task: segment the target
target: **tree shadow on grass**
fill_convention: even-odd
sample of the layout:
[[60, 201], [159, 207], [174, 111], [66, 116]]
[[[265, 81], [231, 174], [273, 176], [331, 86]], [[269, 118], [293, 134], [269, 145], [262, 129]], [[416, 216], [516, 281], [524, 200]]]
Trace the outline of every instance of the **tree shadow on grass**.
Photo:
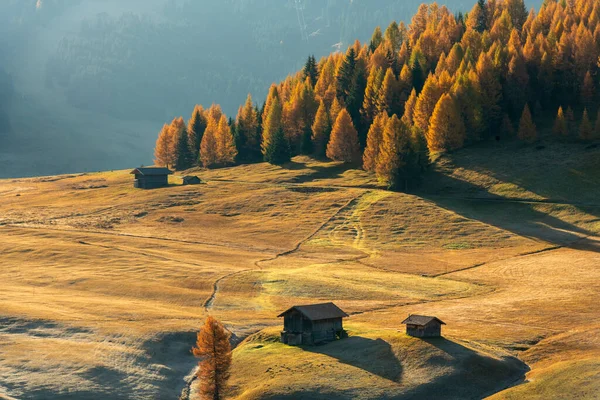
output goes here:
[[286, 169], [291, 170], [307, 170], [307, 173], [293, 177], [286, 182], [291, 183], [309, 183], [317, 180], [328, 179], [336, 179], [341, 178], [346, 171], [353, 169], [358, 169], [359, 167], [353, 164], [334, 162], [329, 161], [326, 165], [309, 165], [302, 162], [292, 161], [282, 166]]
[[439, 376], [427, 384], [421, 385], [403, 394], [400, 398], [407, 399], [422, 399], [426, 398], [449, 399], [484, 398], [507, 388], [524, 382], [526, 373], [529, 369], [526, 364], [514, 357], [508, 357], [497, 359], [478, 353], [456, 342], [442, 337], [438, 338], [420, 339], [440, 350], [443, 354], [428, 358], [427, 362], [430, 367], [445, 368], [452, 364], [453, 371]]
[[[483, 398], [506, 388], [523, 382], [528, 369], [526, 365], [516, 358], [511, 357], [496, 359], [479, 353], [458, 343], [445, 338], [411, 339], [422, 343], [410, 343], [412, 351], [406, 356], [414, 358], [410, 364], [427, 366], [430, 381], [416, 387], [403, 385], [402, 375], [406, 372], [394, 353], [390, 344], [380, 339], [373, 340], [361, 337], [351, 337], [340, 341], [317, 347], [302, 347], [306, 351], [322, 354], [399, 384], [388, 388], [363, 388], [359, 387], [339, 389], [333, 381], [328, 387], [308, 387], [285, 394], [279, 393], [275, 396], [265, 396], [265, 398], [290, 399], [352, 399], [360, 396], [381, 399], [448, 399]], [[419, 367], [415, 371], [422, 375], [427, 372]], [[420, 351], [413, 351], [419, 347]]]
[[336, 359], [342, 363], [356, 367], [385, 379], [398, 382], [402, 375], [402, 367], [395, 355], [390, 344], [381, 339], [370, 339], [358, 336], [352, 336], [347, 338], [320, 346], [306, 346], [302, 348], [306, 351], [325, 355]]
[[[467, 218], [485, 223], [521, 236], [548, 242], [558, 246], [573, 246], [587, 236], [595, 235], [595, 233], [541, 211], [540, 208], [551, 207], [557, 212], [564, 211], [568, 213], [574, 209], [597, 218], [600, 214], [600, 207], [586, 205], [566, 204], [550, 201], [530, 201], [503, 197], [489, 192], [484, 188], [463, 180], [457, 179], [439, 172], [430, 172], [429, 179], [436, 181], [439, 189], [435, 191], [427, 190], [417, 191], [415, 194], [434, 203], [438, 206], [461, 215]], [[598, 247], [588, 246], [588, 250], [598, 251]]]
[[428, 383], [417, 387], [397, 397], [404, 399], [422, 399], [426, 398], [447, 399], [483, 398], [509, 387], [522, 383], [525, 379], [525, 373], [529, 371], [528, 366], [513, 356], [497, 359], [478, 353], [456, 342], [442, 337], [438, 338], [420, 339], [444, 353], [429, 358], [427, 362], [430, 367], [436, 367], [444, 368], [452, 364], [453, 371], [439, 376]]

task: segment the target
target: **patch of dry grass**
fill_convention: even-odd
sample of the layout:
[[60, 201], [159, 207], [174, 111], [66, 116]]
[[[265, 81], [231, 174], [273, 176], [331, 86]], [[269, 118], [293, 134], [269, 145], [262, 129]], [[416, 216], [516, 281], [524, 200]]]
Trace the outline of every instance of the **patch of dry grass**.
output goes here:
[[[510, 357], [518, 355], [532, 367], [529, 383], [506, 392], [507, 396], [533, 395], [548, 381], [547, 397], [569, 387], [569, 377], [579, 374], [588, 394], [597, 372], [598, 331], [590, 328], [600, 313], [595, 297], [599, 291], [599, 244], [592, 236], [600, 229], [597, 206], [548, 202], [477, 201], [470, 197], [488, 198], [501, 196], [523, 200], [576, 199], [580, 191], [562, 183], [554, 196], [548, 183], [538, 183], [541, 171], [530, 171], [517, 181], [517, 169], [497, 161], [488, 163], [465, 150], [442, 162], [432, 174], [446, 176], [449, 190], [433, 194], [426, 188], [411, 195], [382, 191], [372, 174], [300, 156], [284, 168], [260, 164], [209, 171], [194, 171], [208, 184], [182, 187], [174, 176], [170, 187], [152, 191], [134, 190], [128, 171], [0, 181], [0, 395], [44, 399], [70, 392], [88, 396], [147, 398], [177, 393], [195, 362], [189, 351], [200, 323], [209, 311], [239, 336], [267, 329], [245, 341], [235, 352], [232, 393], [241, 399], [263, 396], [365, 398], [397, 396], [429, 397], [451, 393], [455, 398], [490, 395], [524, 374], [520, 364]], [[334, 301], [352, 314], [349, 324], [351, 339], [312, 349], [287, 347], [275, 341], [281, 321], [274, 316], [291, 304]], [[448, 323], [442, 345], [405, 337], [400, 322], [410, 313], [435, 314]], [[580, 183], [596, 183], [587, 155], [579, 161], [558, 163]], [[515, 165], [532, 167], [529, 161], [517, 159]]]

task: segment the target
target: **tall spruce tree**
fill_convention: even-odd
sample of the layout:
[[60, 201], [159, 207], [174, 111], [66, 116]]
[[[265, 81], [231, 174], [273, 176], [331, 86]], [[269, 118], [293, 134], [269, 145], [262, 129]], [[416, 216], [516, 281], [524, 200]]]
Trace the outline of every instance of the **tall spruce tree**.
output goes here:
[[173, 137], [176, 142], [175, 153], [175, 166], [176, 170], [184, 170], [191, 167], [192, 156], [188, 144], [188, 136], [185, 123], [182, 117], [174, 119], [170, 127]]
[[476, 16], [475, 28], [478, 32], [483, 33], [487, 29], [488, 17], [488, 12], [487, 5], [485, 0], [478, 0], [477, 4], [478, 10]]
[[316, 60], [313, 54], [307, 58], [303, 71], [304, 79], [309, 79], [312, 87], [316, 85], [318, 78], [318, 69]]
[[347, 52], [343, 60], [336, 77], [337, 82], [336, 86], [337, 96], [347, 106], [349, 97], [354, 87], [357, 60], [357, 56], [354, 48], [350, 47]]
[[196, 105], [187, 126], [189, 155], [191, 156], [190, 165], [196, 165], [199, 161], [199, 157], [200, 145], [207, 125], [207, 121], [203, 107], [200, 105]]
[[276, 165], [283, 165], [291, 160], [291, 152], [289, 143], [284, 133], [283, 129], [279, 127], [272, 136], [266, 149], [264, 157], [265, 161], [271, 164]]
[[241, 161], [251, 161], [259, 159], [261, 154], [260, 141], [258, 112], [256, 107], [254, 106], [251, 95], [249, 94], [245, 103], [244, 106], [240, 107], [236, 119], [236, 146], [239, 152], [238, 156]]

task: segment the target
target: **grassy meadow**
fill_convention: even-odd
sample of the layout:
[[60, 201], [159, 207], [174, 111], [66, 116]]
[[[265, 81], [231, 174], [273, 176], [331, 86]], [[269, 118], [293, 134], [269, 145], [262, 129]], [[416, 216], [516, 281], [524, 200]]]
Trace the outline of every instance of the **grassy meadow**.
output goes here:
[[[61, 399], [96, 396], [119, 399], [172, 398], [193, 394], [197, 383], [190, 379], [197, 360], [189, 353], [203, 319], [210, 314], [223, 321], [239, 344], [234, 351], [230, 397], [240, 399], [271, 398], [445, 398], [550, 399], [573, 393], [576, 398], [592, 398], [600, 389], [600, 307], [596, 299], [600, 286], [600, 167], [600, 150], [577, 144], [549, 144], [542, 149], [505, 146], [464, 149], [439, 159], [418, 190], [405, 194], [385, 191], [371, 174], [336, 163], [297, 157], [285, 167], [257, 164], [208, 171], [194, 170], [207, 184], [181, 187], [181, 177], [172, 175], [170, 187], [151, 191], [135, 190], [128, 170], [0, 181], [0, 398]], [[282, 323], [276, 316], [290, 305], [333, 301], [348, 313], [349, 339], [317, 347], [290, 347], [277, 342]], [[435, 315], [446, 322], [443, 339], [419, 340], [405, 336], [401, 322], [410, 313]]]

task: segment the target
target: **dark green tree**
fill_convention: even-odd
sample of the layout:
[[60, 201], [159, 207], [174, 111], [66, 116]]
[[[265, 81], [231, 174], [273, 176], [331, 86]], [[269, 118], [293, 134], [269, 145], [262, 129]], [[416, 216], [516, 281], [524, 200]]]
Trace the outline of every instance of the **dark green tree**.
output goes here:
[[270, 141], [265, 153], [265, 161], [271, 164], [276, 165], [281, 165], [286, 163], [291, 160], [291, 151], [289, 143], [286, 137], [282, 128], [280, 128], [275, 132]]
[[314, 87], [315, 86], [318, 79], [318, 69], [316, 61], [314, 55], [310, 55], [312, 56], [309, 56], [303, 70], [304, 78], [304, 79], [309, 78], [312, 86]]
[[188, 121], [187, 130], [188, 145], [189, 151], [188, 153], [190, 158], [189, 162], [190, 166], [198, 164], [199, 158], [199, 154], [201, 141], [207, 126], [207, 120], [204, 113], [204, 109], [198, 104], [194, 109], [191, 119]]
[[488, 11], [487, 7], [486, 0], [478, 0], [479, 12], [477, 16], [477, 18], [475, 28], [480, 33], [484, 32], [487, 28], [488, 15]]
[[336, 84], [337, 97], [341, 100], [343, 104], [348, 104], [348, 99], [354, 89], [353, 84], [355, 80], [356, 67], [357, 63], [356, 54], [354, 48], [350, 47], [345, 56], [337, 76], [337, 86]]
[[176, 140], [175, 162], [175, 166], [176, 170], [184, 170], [192, 166], [191, 162], [193, 159], [189, 148], [188, 141], [188, 134], [182, 117], [172, 122], [170, 129], [174, 130], [172, 131]]

